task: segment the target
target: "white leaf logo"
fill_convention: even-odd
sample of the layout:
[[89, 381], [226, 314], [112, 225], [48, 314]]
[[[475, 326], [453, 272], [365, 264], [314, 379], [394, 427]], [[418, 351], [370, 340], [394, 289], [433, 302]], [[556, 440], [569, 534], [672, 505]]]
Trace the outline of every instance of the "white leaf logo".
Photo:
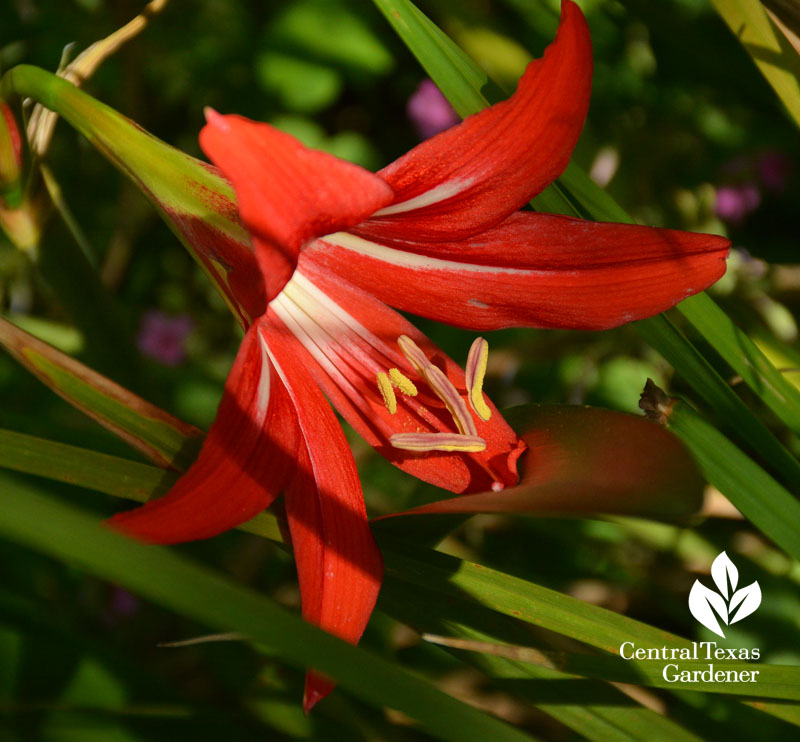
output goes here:
[[761, 602], [761, 591], [757, 581], [738, 590], [738, 569], [724, 551], [715, 558], [711, 568], [711, 575], [719, 592], [715, 592], [696, 580], [690, 592], [688, 603], [691, 612], [695, 619], [711, 631], [724, 638], [725, 635], [721, 627], [719, 619], [727, 625], [737, 622], [750, 615], [758, 608]]
[[[732, 615], [729, 619], [729, 623], [735, 623], [752, 614], [760, 605], [762, 596], [759, 584], [755, 580], [752, 584], [737, 591], [731, 598], [729, 609]], [[734, 611], [738, 605], [738, 610]]]
[[721, 595], [727, 600], [729, 593], [728, 587], [730, 583], [731, 592], [735, 591], [738, 581], [738, 569], [729, 558], [724, 550], [715, 559], [711, 567], [711, 575]]

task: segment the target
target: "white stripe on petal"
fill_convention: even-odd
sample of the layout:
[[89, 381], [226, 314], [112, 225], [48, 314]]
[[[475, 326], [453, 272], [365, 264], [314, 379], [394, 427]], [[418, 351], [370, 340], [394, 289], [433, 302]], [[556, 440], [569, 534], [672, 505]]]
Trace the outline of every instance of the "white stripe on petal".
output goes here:
[[[536, 271], [508, 267], [488, 266], [435, 258], [403, 250], [396, 249], [344, 232], [339, 232], [324, 236], [323, 241], [386, 263], [413, 269], [485, 273], [523, 274], [536, 275]], [[312, 249], [324, 249], [324, 246]]]
[[393, 204], [376, 211], [373, 216], [384, 216], [407, 212], [429, 206], [448, 199], [462, 192], [471, 186], [475, 178], [455, 179], [439, 185], [420, 195], [402, 202]]
[[266, 343], [260, 331], [257, 336], [259, 348], [261, 355], [261, 363], [260, 376], [257, 388], [255, 414], [253, 418], [253, 423], [257, 428], [262, 428], [265, 422], [269, 405], [271, 384], [271, 375], [272, 371]]

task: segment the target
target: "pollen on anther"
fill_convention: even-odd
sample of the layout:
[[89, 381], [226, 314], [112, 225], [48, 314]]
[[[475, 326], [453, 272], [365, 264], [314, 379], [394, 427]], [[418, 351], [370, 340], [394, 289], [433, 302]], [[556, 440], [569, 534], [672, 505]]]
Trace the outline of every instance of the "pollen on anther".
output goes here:
[[439, 451], [448, 452], [477, 453], [486, 450], [486, 441], [478, 436], [472, 436], [450, 433], [402, 433], [390, 436], [390, 442], [393, 447], [410, 451], [423, 452]]
[[484, 422], [491, 418], [491, 410], [486, 403], [483, 396], [482, 388], [488, 360], [488, 343], [484, 338], [480, 337], [473, 342], [469, 352], [465, 372], [469, 406]]
[[470, 436], [478, 436], [475, 424], [464, 401], [456, 388], [443, 371], [428, 360], [424, 353], [410, 337], [402, 335], [398, 339], [398, 345], [407, 359], [436, 395], [445, 405], [452, 417], [460, 434]]
[[414, 383], [397, 368], [391, 368], [388, 373], [389, 378], [396, 387], [404, 394], [408, 396], [414, 397], [418, 395], [418, 391]]
[[397, 410], [397, 402], [395, 393], [388, 375], [384, 372], [378, 372], [376, 377], [378, 387], [383, 399], [383, 402], [390, 414], [395, 414]]

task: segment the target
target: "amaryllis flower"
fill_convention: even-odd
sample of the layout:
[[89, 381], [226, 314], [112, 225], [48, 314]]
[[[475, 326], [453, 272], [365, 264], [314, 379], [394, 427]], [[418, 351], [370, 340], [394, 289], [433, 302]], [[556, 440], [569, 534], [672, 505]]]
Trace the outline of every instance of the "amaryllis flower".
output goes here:
[[[251, 518], [283, 491], [306, 618], [353, 643], [359, 639], [374, 605], [381, 577], [381, 557], [371, 537], [353, 458], [327, 399], [362, 436], [399, 468], [456, 493], [498, 490], [517, 482], [516, 462], [524, 446], [480, 390], [488, 347], [481, 338], [474, 343], [463, 371], [390, 306], [457, 326], [482, 330], [513, 326], [601, 329], [656, 314], [721, 277], [728, 244], [723, 238], [628, 225], [606, 224], [518, 210], [565, 169], [588, 110], [592, 62], [588, 28], [576, 4], [563, 3], [560, 30], [542, 59], [530, 64], [513, 96], [425, 142], [376, 174], [304, 146], [269, 125], [210, 112], [200, 140], [204, 150], [234, 186], [240, 217], [250, 235], [254, 254], [220, 241], [214, 257], [237, 280], [226, 284], [239, 298], [247, 328], [218, 411], [198, 459], [165, 497], [113, 518], [113, 525], [144, 540], [168, 543], [211, 536]], [[311, 672], [307, 681], [305, 705], [308, 710], [332, 685]], [[170, 216], [183, 235], [210, 236], [174, 211]]]

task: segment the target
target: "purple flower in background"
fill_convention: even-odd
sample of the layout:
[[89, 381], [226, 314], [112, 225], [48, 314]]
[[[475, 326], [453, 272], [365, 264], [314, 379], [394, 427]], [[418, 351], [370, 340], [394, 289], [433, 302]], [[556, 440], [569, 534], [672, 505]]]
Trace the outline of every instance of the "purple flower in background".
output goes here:
[[762, 154], [758, 159], [756, 165], [759, 177], [761, 181], [767, 189], [778, 192], [782, 192], [785, 188], [791, 173], [791, 163], [788, 157], [782, 152], [775, 150], [770, 150]]
[[170, 316], [158, 310], [150, 310], [144, 314], [137, 339], [137, 346], [143, 354], [167, 366], [176, 366], [184, 362], [186, 355], [185, 342], [194, 325], [192, 318], [187, 315]]
[[427, 79], [421, 82], [407, 103], [407, 115], [414, 125], [421, 139], [426, 139], [458, 123], [461, 119], [435, 84], [431, 80]]
[[126, 618], [132, 615], [139, 609], [140, 603], [139, 599], [127, 591], [119, 587], [114, 587], [111, 594], [109, 603], [109, 612], [113, 618]]
[[757, 186], [751, 182], [738, 185], [721, 186], [717, 190], [715, 208], [717, 215], [723, 220], [735, 225], [739, 224], [758, 207], [761, 201], [761, 195]]

